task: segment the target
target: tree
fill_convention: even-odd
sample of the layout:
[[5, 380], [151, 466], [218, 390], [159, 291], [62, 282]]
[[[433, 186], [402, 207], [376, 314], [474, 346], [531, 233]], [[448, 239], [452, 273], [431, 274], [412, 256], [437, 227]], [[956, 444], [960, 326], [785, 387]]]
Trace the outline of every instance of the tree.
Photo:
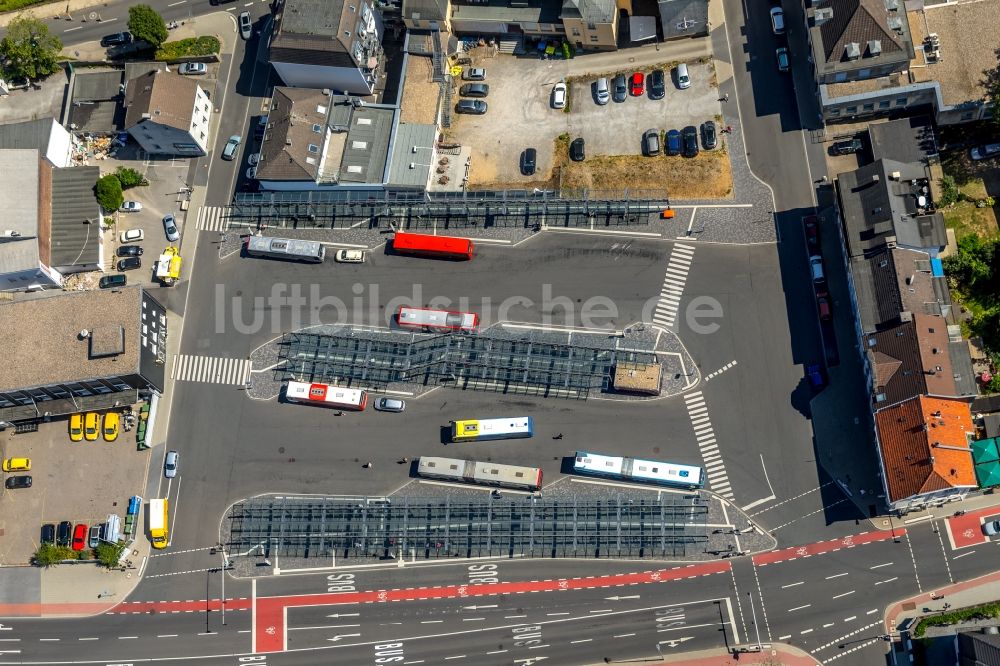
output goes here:
[[120, 182], [123, 190], [139, 186], [146, 186], [149, 184], [142, 174], [135, 169], [128, 167], [118, 167], [114, 173]]
[[140, 4], [129, 7], [129, 14], [128, 27], [135, 39], [144, 41], [157, 48], [168, 38], [168, 30], [163, 19], [150, 5]]
[[4, 62], [4, 73], [9, 78], [26, 77], [30, 79], [40, 79], [59, 70], [58, 56], [63, 47], [61, 40], [56, 36], [51, 34], [47, 26], [31, 14], [20, 14], [9, 23], [6, 34], [0, 42], [0, 57]]
[[124, 200], [121, 183], [115, 174], [109, 174], [100, 178], [95, 185], [95, 196], [98, 202], [104, 210], [109, 212], [116, 211], [122, 206]]
[[32, 559], [33, 563], [38, 566], [47, 568], [66, 560], [78, 559], [77, 553], [68, 547], [48, 543], [44, 543], [39, 546]]
[[105, 542], [101, 542], [95, 550], [96, 557], [102, 565], [109, 569], [119, 566], [119, 560], [125, 547], [124, 544], [113, 544]]

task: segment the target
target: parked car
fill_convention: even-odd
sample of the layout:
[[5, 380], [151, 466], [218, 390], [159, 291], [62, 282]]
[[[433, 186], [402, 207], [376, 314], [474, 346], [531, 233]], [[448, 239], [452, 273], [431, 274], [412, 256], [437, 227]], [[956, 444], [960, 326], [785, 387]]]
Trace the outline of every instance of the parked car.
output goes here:
[[552, 93], [552, 107], [555, 109], [564, 109], [566, 105], [567, 87], [565, 83], [560, 81], [554, 85]]
[[982, 526], [982, 530], [985, 536], [994, 536], [1000, 533], [1000, 521], [989, 521], [985, 522]]
[[67, 521], [63, 521], [58, 524], [56, 542], [58, 545], [65, 546], [69, 546], [72, 536], [72, 532], [73, 526], [71, 522]]
[[634, 72], [630, 79], [630, 94], [633, 96], [643, 96], [645, 89], [645, 77], [643, 72]]
[[88, 546], [92, 549], [97, 548], [100, 542], [100, 537], [101, 525], [92, 525], [89, 531]]
[[118, 412], [111, 411], [104, 415], [103, 436], [105, 441], [109, 442], [113, 442], [118, 438], [120, 423], [120, 416]]
[[789, 50], [785, 47], [780, 47], [776, 49], [777, 69], [781, 72], [788, 72], [790, 68], [789, 57]]
[[669, 156], [676, 156], [681, 154], [682, 150], [682, 141], [681, 132], [675, 129], [671, 129], [666, 133], [665, 150], [665, 154]]
[[245, 11], [238, 16], [239, 29], [242, 39], [249, 40], [252, 35], [252, 27], [253, 23], [249, 12]]
[[4, 472], [8, 472], [31, 471], [31, 460], [28, 458], [8, 458], [3, 461], [2, 468]]
[[1000, 155], [1000, 143], [992, 143], [972, 148], [969, 153], [971, 159], [977, 161], [994, 157]]
[[334, 255], [334, 261], [340, 263], [364, 263], [366, 254], [364, 250], [356, 249], [340, 249]]
[[242, 139], [240, 135], [232, 135], [228, 140], [222, 152], [221, 156], [223, 160], [230, 161], [234, 160]]
[[691, 83], [687, 65], [686, 63], [680, 63], [675, 68], [676, 85], [680, 89], [686, 89], [690, 87]]
[[649, 129], [644, 132], [642, 139], [642, 151], [645, 156], [655, 156], [660, 154], [660, 133], [658, 129]]
[[248, 164], [252, 166], [258, 165], [260, 160], [260, 153], [252, 153], [248, 158]]
[[130, 270], [135, 270], [141, 268], [141, 259], [136, 256], [130, 256], [118, 261], [117, 266], [117, 270], [122, 272]]
[[829, 153], [835, 156], [853, 154], [859, 152], [863, 149], [863, 144], [860, 138], [853, 138], [851, 139], [843, 140], [834, 142], [829, 149]]
[[100, 289], [117, 288], [127, 286], [127, 276], [120, 274], [116, 274], [114, 275], [102, 276], [99, 280], [98, 285]]
[[831, 317], [831, 308], [829, 298], [829, 296], [826, 292], [817, 293], [817, 304], [820, 320], [829, 320]]
[[116, 254], [119, 257], [137, 257], [143, 255], [143, 249], [141, 246], [133, 245], [125, 245], [117, 247]]
[[257, 123], [254, 126], [254, 135], [255, 139], [259, 140], [263, 139], [267, 129], [268, 121], [268, 116], [264, 115], [258, 117]]
[[85, 422], [84, 431], [84, 436], [87, 441], [96, 441], [100, 435], [101, 425], [101, 415], [96, 412], [87, 412], [84, 418]]
[[785, 33], [785, 28], [783, 10], [780, 6], [772, 6], [770, 9], [770, 17], [773, 31], [775, 35], [781, 35]]
[[386, 397], [379, 397], [374, 403], [374, 408], [379, 411], [402, 413], [405, 409], [405, 402], [399, 399]]
[[164, 474], [165, 478], [175, 478], [178, 468], [179, 460], [179, 456], [178, 452], [173, 450], [167, 452], [164, 465]]
[[521, 171], [523, 175], [528, 176], [534, 175], [536, 170], [537, 153], [536, 149], [529, 147], [522, 152], [521, 157]]
[[125, 213], [140, 212], [143, 208], [142, 204], [137, 201], [124, 201], [119, 211]]
[[717, 146], [717, 132], [715, 122], [710, 120], [701, 124], [700, 128], [701, 132], [702, 147], [706, 150], [714, 150]]
[[203, 75], [207, 74], [207, 64], [200, 62], [189, 62], [187, 63], [182, 63], [178, 69], [178, 73], [182, 75]]
[[130, 229], [121, 232], [119, 237], [120, 243], [125, 243], [136, 242], [144, 240], [144, 231], [140, 229]]
[[127, 31], [105, 35], [100, 41], [100, 45], [105, 48], [126, 45], [132, 43], [133, 37], [131, 33]]
[[247, 168], [245, 175], [247, 180], [256, 180], [257, 166], [251, 166]]
[[70, 416], [69, 423], [69, 436], [72, 442], [77, 442], [82, 441], [83, 437], [83, 414], [79, 413], [75, 413]]
[[826, 380], [824, 372], [822, 368], [819, 364], [812, 364], [806, 367], [806, 371], [807, 377], [811, 387], [816, 391], [822, 390], [826, 384]]
[[819, 218], [813, 214], [804, 218], [803, 222], [806, 240], [810, 250], [818, 249], [820, 240], [819, 235]]
[[55, 524], [48, 523], [42, 525], [40, 535], [40, 543], [54, 544], [56, 540], [56, 528]]
[[822, 258], [818, 255], [812, 255], [809, 259], [811, 275], [814, 283], [823, 282], [825, 279]]
[[32, 487], [32, 477], [29, 475], [21, 475], [17, 476], [8, 477], [5, 481], [5, 487], [8, 489], [24, 489]]
[[569, 151], [571, 160], [576, 161], [583, 161], [585, 158], [585, 140], [581, 137], [574, 140], [570, 145]]
[[465, 99], [461, 99], [456, 106], [456, 113], [463, 114], [481, 115], [486, 113], [488, 108], [487, 102], [481, 100]]
[[610, 99], [610, 92], [608, 78], [602, 77], [595, 82], [595, 98], [598, 105], [606, 105]]
[[486, 70], [483, 68], [465, 68], [462, 73], [462, 79], [468, 81], [484, 81], [486, 78]]
[[463, 97], [484, 98], [488, 96], [489, 92], [489, 85], [485, 83], [472, 83], [461, 86], [459, 93]]
[[687, 126], [681, 131], [683, 142], [683, 153], [684, 157], [691, 158], [697, 156], [699, 152], [698, 143], [698, 130], [693, 126]]
[[181, 238], [175, 222], [175, 217], [173, 213], [169, 213], [163, 218], [162, 222], [164, 227], [165, 235], [168, 241], [175, 242]]
[[619, 75], [615, 76], [612, 82], [612, 99], [618, 103], [624, 102], [627, 97], [626, 77], [620, 73]]
[[82, 551], [86, 547], [88, 532], [88, 525], [80, 523], [76, 525], [73, 532], [72, 547], [73, 551]]
[[656, 69], [651, 72], [647, 80], [650, 99], [658, 100], [665, 97], [665, 84], [666, 76], [664, 70]]

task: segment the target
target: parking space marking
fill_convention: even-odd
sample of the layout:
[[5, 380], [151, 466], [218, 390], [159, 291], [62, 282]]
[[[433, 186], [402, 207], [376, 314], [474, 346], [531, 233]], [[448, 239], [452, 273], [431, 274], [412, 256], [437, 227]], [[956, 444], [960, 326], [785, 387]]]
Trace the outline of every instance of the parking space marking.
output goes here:
[[695, 249], [693, 245], [675, 244], [671, 252], [659, 301], [653, 315], [653, 322], [667, 328], [672, 328], [675, 323], [681, 297], [683, 292]]
[[251, 369], [251, 362], [246, 359], [179, 354], [174, 356], [171, 372], [171, 378], [177, 381], [187, 381], [239, 386], [245, 385], [249, 377]]
[[701, 391], [697, 391], [684, 396], [686, 406], [700, 451], [711, 490], [730, 500], [734, 498], [724, 463], [719, 452], [717, 441], [711, 423], [704, 397]]

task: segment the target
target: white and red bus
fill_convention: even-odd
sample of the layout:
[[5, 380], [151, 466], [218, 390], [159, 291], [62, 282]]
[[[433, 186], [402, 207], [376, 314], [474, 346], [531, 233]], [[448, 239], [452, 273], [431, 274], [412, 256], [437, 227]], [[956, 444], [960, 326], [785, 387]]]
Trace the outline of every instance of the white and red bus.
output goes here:
[[286, 401], [290, 402], [315, 405], [353, 411], [361, 411], [366, 408], [368, 401], [368, 393], [364, 390], [353, 389], [318, 383], [309, 383], [293, 381], [289, 381], [286, 386], [285, 397]]
[[427, 331], [450, 331], [477, 332], [479, 319], [478, 314], [472, 313], [405, 307], [399, 309], [396, 319], [399, 327], [415, 328]]

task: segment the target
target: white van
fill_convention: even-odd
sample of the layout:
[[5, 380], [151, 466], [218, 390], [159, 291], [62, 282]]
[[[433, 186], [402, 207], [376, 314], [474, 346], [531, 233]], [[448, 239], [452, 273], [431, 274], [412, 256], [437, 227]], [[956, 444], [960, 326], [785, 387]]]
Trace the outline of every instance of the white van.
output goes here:
[[681, 63], [675, 68], [676, 84], [679, 89], [685, 89], [689, 88], [691, 84], [688, 69], [686, 63]]

